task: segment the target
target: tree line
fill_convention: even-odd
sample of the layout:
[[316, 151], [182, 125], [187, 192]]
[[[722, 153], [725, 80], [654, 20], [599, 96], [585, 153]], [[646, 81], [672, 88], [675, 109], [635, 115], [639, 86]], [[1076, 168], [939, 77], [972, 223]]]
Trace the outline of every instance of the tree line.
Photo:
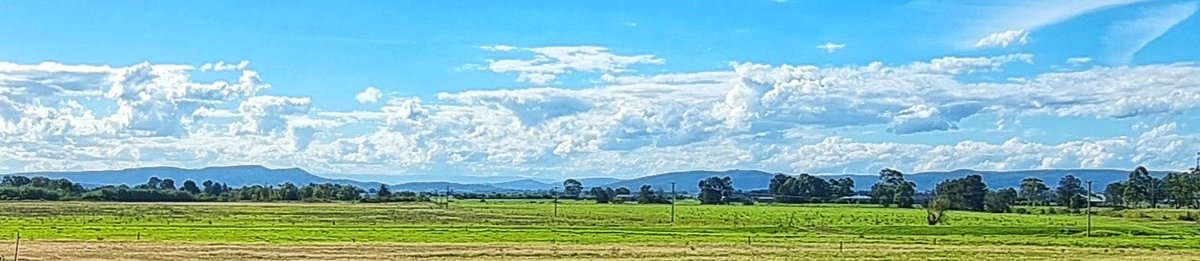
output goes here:
[[31, 177], [8, 175], [0, 179], [0, 200], [77, 200], [131, 202], [158, 202], [243, 201], [268, 202], [273, 201], [352, 201], [373, 202], [396, 201], [429, 201], [430, 194], [404, 191], [393, 193], [385, 186], [365, 190], [355, 186], [329, 183], [319, 184], [312, 183], [301, 186], [290, 183], [284, 183], [277, 186], [267, 186], [257, 185], [234, 188], [223, 183], [207, 180], [199, 184], [191, 180], [186, 180], [177, 186], [175, 179], [152, 177], [145, 183], [133, 186], [123, 185], [111, 185], [99, 186], [89, 189], [65, 179], [51, 179], [44, 177]]

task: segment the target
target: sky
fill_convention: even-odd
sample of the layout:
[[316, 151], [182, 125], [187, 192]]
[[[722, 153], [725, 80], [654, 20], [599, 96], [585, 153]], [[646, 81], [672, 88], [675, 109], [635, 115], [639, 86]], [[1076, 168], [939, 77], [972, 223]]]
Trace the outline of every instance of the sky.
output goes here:
[[907, 172], [963, 169], [998, 170], [1093, 168], [1181, 170], [1195, 165], [1200, 140], [1200, 20], [1194, 17], [1200, 2], [1119, 0], [1077, 1], [794, 1], [363, 1], [352, 4], [338, 1], [4, 1], [0, 1], [0, 173], [58, 170], [93, 170], [156, 166], [198, 167], [254, 164], [277, 168], [301, 167], [313, 173], [442, 176], [612, 177], [629, 178], [673, 171], [741, 169], [813, 174], [872, 173], [888, 167]]

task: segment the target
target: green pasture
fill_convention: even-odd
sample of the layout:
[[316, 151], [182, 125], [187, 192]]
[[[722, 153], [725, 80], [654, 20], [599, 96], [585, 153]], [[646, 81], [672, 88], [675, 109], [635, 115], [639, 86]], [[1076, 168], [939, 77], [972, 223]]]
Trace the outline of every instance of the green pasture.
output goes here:
[[909, 244], [952, 245], [1009, 245], [1157, 249], [1200, 249], [1200, 225], [1164, 217], [1187, 212], [1175, 210], [1106, 210], [1093, 217], [1093, 237], [1085, 237], [1087, 218], [1081, 214], [1007, 214], [950, 212], [944, 224], [930, 226], [925, 223], [925, 210], [885, 208], [868, 205], [733, 205], [711, 206], [686, 202], [676, 206], [676, 219], [671, 222], [670, 205], [597, 204], [581, 201], [562, 201], [555, 216], [552, 202], [539, 200], [456, 201], [446, 209], [430, 203], [371, 204], [351, 203], [179, 203], [0, 202], [0, 240], [13, 240], [19, 230], [23, 240], [63, 240], [288, 244], [348, 242], [412, 243], [521, 243], [600, 244], [610, 243], [783, 245], [803, 243]]

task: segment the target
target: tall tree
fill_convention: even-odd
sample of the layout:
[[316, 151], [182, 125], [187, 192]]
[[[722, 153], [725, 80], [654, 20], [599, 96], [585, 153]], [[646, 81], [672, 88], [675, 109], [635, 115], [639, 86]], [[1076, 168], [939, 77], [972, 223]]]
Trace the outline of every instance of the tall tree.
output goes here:
[[699, 182], [700, 193], [699, 198], [702, 204], [721, 204], [728, 203], [732, 198], [734, 190], [731, 178], [727, 176], [725, 177], [716, 177], [714, 176]]
[[606, 203], [610, 203], [612, 195], [608, 193], [611, 189], [607, 190], [601, 187], [593, 187], [591, 190], [591, 194], [593, 195], [596, 202], [601, 204]]
[[175, 180], [168, 178], [165, 179], [163, 179], [159, 185], [158, 189], [163, 190], [176, 190]]
[[1173, 172], [1168, 174], [1163, 180], [1163, 189], [1164, 193], [1171, 201], [1176, 208], [1187, 206], [1194, 208], [1200, 208], [1200, 172], [1193, 169], [1185, 172]]
[[563, 182], [564, 191], [563, 189], [564, 195], [568, 198], [579, 198], [579, 196], [583, 190], [583, 185], [580, 181], [573, 179], [568, 179]]
[[1103, 192], [1105, 199], [1108, 204], [1115, 205], [1119, 206], [1124, 204], [1123, 198], [1123, 194], [1125, 189], [1125, 183], [1118, 181], [1110, 183], [1106, 186]]
[[385, 184], [380, 184], [379, 188], [377, 189], [376, 196], [380, 198], [388, 198], [392, 196], [391, 192]]
[[1072, 175], [1067, 175], [1061, 179], [1056, 190], [1057, 202], [1060, 206], [1064, 206], [1070, 208], [1077, 208], [1082, 207], [1072, 204], [1072, 197], [1084, 193], [1081, 184], [1082, 182], [1077, 178]]
[[834, 193], [833, 197], [839, 197], [850, 196], [854, 195], [854, 180], [848, 177], [845, 177], [840, 179], [835, 180], [831, 179], [830, 183], [832, 183], [834, 187]]
[[1046, 192], [1050, 190], [1048, 187], [1040, 178], [1030, 177], [1020, 181], [1020, 197], [1030, 204], [1035, 205], [1040, 202], [1044, 202]]
[[194, 181], [190, 180], [185, 180], [181, 188], [181, 190], [194, 195], [196, 194], [200, 194], [201, 190]]
[[936, 195], [947, 197], [951, 202], [951, 208], [954, 209], [974, 211], [983, 211], [985, 206], [985, 200], [988, 193], [987, 187], [982, 181], [982, 177], [978, 175], [970, 175], [962, 178], [946, 180], [938, 184], [935, 189]]
[[893, 169], [885, 168], [880, 171], [879, 176], [880, 177], [876, 184], [872, 186], [871, 196], [878, 202], [885, 207], [895, 203], [898, 207], [904, 208], [908, 208], [912, 207], [914, 201], [915, 191], [915, 183], [905, 180], [902, 172]]
[[1011, 205], [1014, 204], [1018, 197], [1018, 192], [1012, 188], [1007, 188], [988, 193], [985, 200], [984, 210], [989, 212], [998, 213], [1002, 213], [1009, 212]]
[[153, 177], [150, 177], [145, 185], [147, 189], [156, 190], [160, 188], [160, 184], [163, 180], [155, 176], [151, 176]]
[[1125, 183], [1123, 198], [1127, 203], [1138, 204], [1151, 201], [1151, 187], [1154, 183], [1153, 179], [1145, 168], [1141, 166], [1139, 166], [1129, 174], [1128, 180]]
[[202, 190], [205, 193], [213, 196], [217, 196], [220, 194], [219, 187], [214, 186], [215, 182], [211, 180], [205, 180], [202, 184], [203, 187]]
[[769, 185], [768, 190], [772, 195], [780, 195], [785, 194], [781, 192], [782, 185], [793, 177], [783, 174], [779, 173], [774, 175], [770, 181]]

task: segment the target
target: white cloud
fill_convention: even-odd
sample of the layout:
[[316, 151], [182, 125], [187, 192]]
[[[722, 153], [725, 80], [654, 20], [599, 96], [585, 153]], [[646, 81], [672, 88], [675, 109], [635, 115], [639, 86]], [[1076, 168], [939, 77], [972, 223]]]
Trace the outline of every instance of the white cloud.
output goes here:
[[978, 102], [961, 102], [943, 105], [941, 108], [922, 104], [914, 105], [906, 109], [900, 111], [893, 115], [892, 126], [888, 131], [898, 134], [908, 134], [921, 132], [950, 130], [958, 128], [956, 123], [963, 118], [975, 114], [985, 107], [983, 104]]
[[973, 48], [981, 39], [985, 39], [997, 32], [1012, 30], [1032, 32], [1045, 26], [1057, 24], [1084, 15], [1111, 8], [1129, 5], [1149, 0], [1107, 0], [1085, 1], [1004, 1], [995, 0], [975, 1], [949, 1], [936, 0], [912, 2], [909, 6], [918, 9], [923, 13], [937, 19], [945, 19], [943, 23], [956, 24], [959, 31], [946, 34], [961, 48]]
[[841, 49], [845, 47], [845, 45], [843, 44], [837, 44], [830, 42], [831, 43], [827, 43], [820, 45], [816, 46], [816, 48], [824, 50], [828, 53], [832, 53]]
[[1021, 53], [1019, 54], [1010, 54], [1001, 56], [987, 57], [955, 57], [951, 56], [933, 59], [927, 63], [914, 63], [908, 67], [920, 71], [955, 74], [979, 72], [993, 71], [998, 70], [1004, 65], [1016, 62], [1033, 63], [1033, 55]]
[[1006, 48], [1011, 45], [1016, 46], [1021, 46], [1027, 44], [1028, 40], [1028, 32], [1024, 30], [1008, 30], [1001, 32], [997, 32], [980, 39], [975, 44], [975, 48], [982, 48], [999, 47]]
[[1069, 64], [1076, 65], [1090, 63], [1093, 59], [1090, 57], [1071, 57], [1065, 61]]
[[249, 61], [243, 60], [236, 64], [227, 64], [223, 61], [219, 61], [216, 63], [207, 63], [203, 64], [200, 68], [201, 72], [218, 71], [244, 70], [249, 66]]
[[377, 103], [382, 96], [382, 92], [378, 89], [372, 86], [369, 86], [361, 92], [355, 95], [355, 99], [360, 103], [367, 104]]
[[490, 46], [481, 46], [480, 49], [487, 51], [491, 51], [504, 52], [513, 51], [519, 49], [518, 47], [506, 45], [494, 45]]
[[254, 96], [242, 101], [238, 108], [238, 112], [245, 118], [243, 123], [231, 125], [231, 129], [236, 133], [241, 134], [268, 134], [285, 130], [288, 125], [287, 118], [292, 115], [307, 114], [311, 108], [311, 99], [304, 97], [257, 96]]
[[[203, 83], [192, 80], [190, 75], [196, 68], [185, 65], [155, 65], [144, 63], [126, 67], [71, 65], [44, 63], [36, 65], [23, 65], [0, 62], [0, 91], [5, 97], [0, 100], [0, 117], [4, 122], [0, 126], [21, 127], [10, 131], [28, 130], [26, 137], [43, 135], [33, 130], [40, 128], [57, 130], [57, 135], [77, 136], [112, 135], [160, 136], [186, 136], [189, 128], [194, 122], [197, 111], [249, 96], [269, 86], [260, 81], [255, 71], [243, 70], [239, 78], [232, 82], [221, 80]], [[106, 115], [97, 114], [90, 106], [82, 106], [80, 100], [96, 100], [112, 107]]]
[[557, 79], [559, 75], [576, 72], [588, 72], [610, 74], [630, 71], [628, 67], [640, 64], [663, 64], [666, 60], [650, 55], [621, 56], [609, 53], [607, 48], [594, 46], [561, 46], [524, 48], [500, 45], [481, 47], [484, 51], [503, 52], [510, 52], [519, 51], [532, 54], [533, 58], [525, 59], [512, 59], [490, 60], [487, 68], [493, 72], [500, 73], [518, 73], [517, 81], [543, 85], [548, 84]]
[[1136, 18], [1117, 22], [1109, 27], [1104, 40], [1110, 56], [1108, 60], [1113, 63], [1120, 64], [1126, 64], [1132, 61], [1135, 54], [1151, 42], [1160, 37], [1177, 24], [1190, 17], [1196, 12], [1199, 2], [1183, 2], [1152, 6], [1143, 10]]
[[[394, 97], [372, 111], [327, 111], [306, 97], [265, 96], [256, 92], [268, 85], [259, 81], [257, 74], [244, 74], [234, 83], [198, 83], [188, 78], [188, 66], [144, 65], [117, 68], [62, 65], [0, 65], [0, 160], [0, 164], [18, 169], [72, 169], [167, 165], [196, 166], [242, 164], [261, 164], [277, 167], [301, 167], [317, 172], [368, 173], [418, 172], [500, 174], [517, 172], [552, 177], [582, 173], [628, 177], [675, 170], [745, 168], [793, 172], [873, 172], [882, 167], [899, 167], [910, 170], [1047, 168], [1052, 167], [1129, 167], [1140, 163], [1167, 169], [1185, 165], [1172, 159], [1200, 148], [1200, 135], [1189, 133], [1169, 122], [1128, 137], [1099, 137], [1042, 144], [1018, 137], [1002, 142], [980, 142], [974, 130], [965, 127], [954, 135], [973, 137], [947, 144], [916, 143], [894, 136], [953, 130], [973, 115], [1018, 122], [1027, 117], [1081, 117], [1101, 119], [1137, 117], [1168, 118], [1200, 108], [1200, 68], [1190, 64], [1096, 67], [1070, 72], [1047, 73], [1010, 81], [962, 81], [962, 74], [1003, 70], [1008, 63], [1032, 62], [1032, 55], [1014, 54], [994, 57], [944, 57], [910, 64], [827, 67], [799, 65], [732, 64], [730, 70], [654, 75], [609, 75], [591, 89], [533, 88], [442, 93], [430, 102], [414, 97]], [[146, 123], [158, 118], [157, 126], [187, 135], [150, 135], [133, 122]], [[88, 97], [106, 102], [116, 113], [101, 113], [105, 107], [74, 100]]]

